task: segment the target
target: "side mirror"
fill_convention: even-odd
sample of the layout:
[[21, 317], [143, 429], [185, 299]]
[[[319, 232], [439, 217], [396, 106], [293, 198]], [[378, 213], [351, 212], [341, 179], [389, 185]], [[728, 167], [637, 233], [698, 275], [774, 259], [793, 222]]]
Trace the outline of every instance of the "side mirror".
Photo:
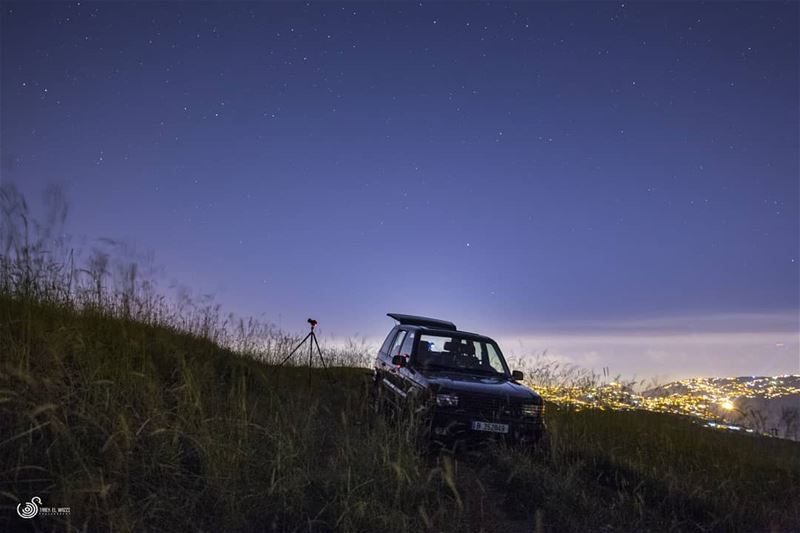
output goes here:
[[395, 355], [392, 359], [392, 363], [394, 366], [401, 367], [405, 367], [407, 363], [406, 357], [403, 355]]
[[513, 370], [511, 376], [512, 380], [517, 381], [522, 381], [524, 377], [524, 376], [523, 372], [518, 370]]

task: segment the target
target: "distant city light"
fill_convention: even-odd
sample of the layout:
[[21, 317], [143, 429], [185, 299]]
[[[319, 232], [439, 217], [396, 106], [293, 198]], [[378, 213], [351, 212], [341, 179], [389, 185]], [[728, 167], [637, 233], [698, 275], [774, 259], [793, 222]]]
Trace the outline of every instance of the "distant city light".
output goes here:
[[544, 384], [531, 380], [531, 384], [546, 400], [576, 409], [623, 410], [643, 410], [692, 416], [704, 421], [707, 427], [724, 430], [745, 431], [752, 433], [766, 434], [764, 428], [756, 428], [733, 424], [744, 420], [745, 413], [740, 411], [742, 405], [747, 405], [747, 401], [754, 398], [767, 399], [795, 396], [800, 396], [800, 374], [791, 375], [723, 378], [689, 378], [637, 393], [629, 387], [618, 382], [598, 384], [572, 385]]

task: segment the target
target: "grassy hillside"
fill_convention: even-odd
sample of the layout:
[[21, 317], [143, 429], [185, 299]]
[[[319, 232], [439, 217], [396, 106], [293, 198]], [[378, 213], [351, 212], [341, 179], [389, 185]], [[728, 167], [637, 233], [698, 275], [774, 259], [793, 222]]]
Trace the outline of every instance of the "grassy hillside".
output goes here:
[[[547, 406], [553, 444], [549, 454], [533, 456], [518, 450], [491, 449], [478, 456], [428, 457], [417, 454], [406, 423], [389, 424], [371, 415], [367, 400], [369, 372], [356, 368], [337, 368], [327, 373], [299, 368], [276, 368], [226, 350], [206, 339], [106, 314], [0, 296], [0, 530], [14, 530], [23, 525], [37, 529], [206, 531], [529, 531], [538, 529], [556, 531], [642, 530], [665, 531], [788, 531], [800, 529], [800, 447], [799, 443], [709, 431], [681, 418], [656, 413], [563, 410]], [[69, 518], [35, 518], [24, 523], [15, 513], [16, 504], [38, 495], [47, 506], [71, 506]]]

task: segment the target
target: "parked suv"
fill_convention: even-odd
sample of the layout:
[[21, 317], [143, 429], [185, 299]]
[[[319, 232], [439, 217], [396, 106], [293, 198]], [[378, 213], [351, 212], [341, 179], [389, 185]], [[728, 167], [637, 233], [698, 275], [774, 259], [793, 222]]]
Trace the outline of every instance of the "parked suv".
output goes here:
[[489, 337], [458, 330], [453, 323], [437, 319], [393, 313], [387, 315], [399, 322], [390, 332], [375, 359], [374, 370], [373, 397], [377, 408], [389, 408], [397, 412], [414, 412], [419, 414], [427, 434], [435, 441], [469, 440], [499, 437], [513, 442], [536, 444], [545, 434], [543, 399], [538, 394], [521, 384], [522, 372], [510, 371], [497, 343]]

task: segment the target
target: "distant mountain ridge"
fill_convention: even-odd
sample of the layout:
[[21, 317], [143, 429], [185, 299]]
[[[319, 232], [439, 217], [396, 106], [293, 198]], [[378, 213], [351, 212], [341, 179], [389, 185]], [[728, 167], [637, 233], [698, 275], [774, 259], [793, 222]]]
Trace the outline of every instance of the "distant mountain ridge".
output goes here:
[[800, 373], [791, 375], [771, 376], [749, 376], [714, 378], [691, 378], [673, 382], [643, 391], [642, 396], [648, 397], [681, 394], [724, 396], [730, 399], [735, 398], [773, 398], [787, 396], [800, 396]]

